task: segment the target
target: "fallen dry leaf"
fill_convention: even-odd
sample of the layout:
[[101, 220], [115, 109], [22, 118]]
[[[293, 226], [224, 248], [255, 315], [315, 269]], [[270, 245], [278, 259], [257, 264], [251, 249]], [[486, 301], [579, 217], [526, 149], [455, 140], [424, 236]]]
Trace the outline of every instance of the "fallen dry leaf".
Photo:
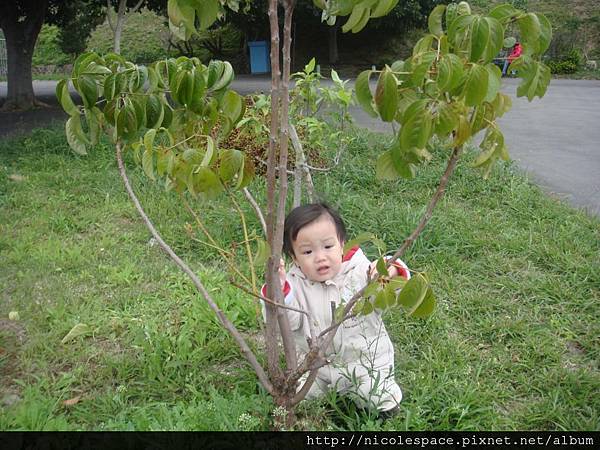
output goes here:
[[63, 403], [64, 406], [72, 406], [76, 404], [80, 401], [81, 397], [82, 396], [77, 396], [73, 398], [68, 400], [65, 400]]
[[26, 177], [18, 174], [12, 174], [8, 176], [9, 180], [17, 182], [21, 182], [26, 180]]

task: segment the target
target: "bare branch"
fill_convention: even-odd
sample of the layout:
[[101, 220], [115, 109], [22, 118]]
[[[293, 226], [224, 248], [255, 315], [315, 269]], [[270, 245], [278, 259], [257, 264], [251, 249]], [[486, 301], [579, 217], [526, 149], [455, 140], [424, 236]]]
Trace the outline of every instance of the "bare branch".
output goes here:
[[300, 309], [283, 304], [278, 303], [261, 295], [251, 291], [243, 286], [238, 284], [231, 280], [230, 279], [230, 283], [234, 286], [252, 296], [272, 305], [276, 307], [276, 308], [280, 308], [296, 312], [302, 314], [306, 315], [310, 321], [310, 316], [308, 312]]
[[267, 228], [264, 216], [260, 207], [250, 192], [247, 188], [243, 188], [243, 192], [249, 202], [253, 208], [261, 224], [265, 237], [267, 233]]
[[107, 0], [107, 19], [109, 26], [113, 32], [115, 31], [115, 27], [113, 23], [111, 18], [112, 6], [110, 2], [110, 0]]
[[[279, 137], [279, 126], [280, 112], [279, 99], [280, 95], [279, 38], [278, 11], [278, 0], [269, 0], [269, 6], [268, 13], [270, 26], [271, 42], [270, 58], [271, 62], [271, 122], [267, 163], [267, 240], [271, 248], [271, 254], [267, 264], [265, 274], [267, 286], [267, 295], [279, 303], [283, 303], [281, 288], [279, 281], [278, 272], [280, 253], [274, 246], [274, 237], [276, 222], [275, 199], [276, 181], [275, 160]], [[284, 376], [279, 365], [279, 354], [277, 345], [278, 313], [276, 308], [268, 304], [265, 307], [266, 323], [265, 332], [266, 352], [269, 373], [272, 379], [280, 379]]]
[[[414, 242], [418, 237], [430, 219], [434, 209], [438, 202], [443, 196], [450, 177], [455, 168], [462, 146], [454, 147], [452, 154], [449, 159], [444, 173], [441, 178], [438, 186], [427, 207], [425, 212], [416, 228], [404, 242], [397, 252], [385, 263], [387, 268], [397, 259], [401, 257], [404, 253]], [[338, 328], [347, 317], [355, 304], [362, 296], [368, 285], [368, 283], [354, 295], [347, 303], [344, 309], [342, 320], [334, 323], [330, 328], [321, 333], [319, 337], [326, 337], [322, 347], [325, 348], [331, 344]], [[377, 272], [370, 282], [378, 280]]]
[[131, 186], [125, 170], [124, 164], [122, 159], [120, 143], [116, 143], [116, 155], [119, 171], [125, 185], [128, 195], [135, 206], [143, 221], [161, 248], [191, 280], [196, 288], [202, 295], [211, 308], [215, 313], [224, 327], [236, 341], [242, 353], [256, 373], [260, 381], [268, 392], [272, 394], [275, 392], [274, 388], [260, 364], [244, 339], [234, 325], [225, 315], [220, 309], [200, 280], [184, 261], [176, 255], [169, 245], [165, 243], [160, 235], [144, 211]]
[[290, 136], [292, 144], [296, 153], [297, 157], [296, 163], [297, 165], [296, 169], [299, 169], [298, 164], [301, 170], [303, 170], [306, 180], [307, 195], [310, 203], [314, 202], [316, 197], [315, 192], [314, 185], [310, 171], [306, 162], [306, 158], [300, 141], [296, 130], [293, 124], [290, 124]]
[[[284, 24], [283, 69], [280, 102], [280, 129], [279, 148], [280, 152], [279, 159], [279, 195], [277, 211], [277, 220], [274, 232], [275, 255], [281, 256], [281, 244], [283, 240], [283, 232], [288, 186], [287, 176], [281, 176], [287, 169], [289, 136], [289, 87], [291, 60], [290, 56], [292, 15], [294, 6], [294, 0], [287, 0], [283, 1], [284, 9]], [[288, 318], [284, 311], [280, 309], [278, 313], [278, 323], [280, 328], [286, 362], [287, 370], [294, 370], [297, 366], [297, 360], [296, 347], [291, 330]]]
[[145, 1], [146, 0], [139, 0], [139, 2], [129, 11], [132, 13], [136, 12]]

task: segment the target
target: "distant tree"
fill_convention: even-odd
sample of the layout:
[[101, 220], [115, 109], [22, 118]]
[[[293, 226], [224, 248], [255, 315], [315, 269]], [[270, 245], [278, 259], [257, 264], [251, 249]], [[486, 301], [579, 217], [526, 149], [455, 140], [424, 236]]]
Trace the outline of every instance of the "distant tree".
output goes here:
[[[8, 69], [7, 74], [8, 88], [6, 101], [2, 106], [2, 110], [26, 110], [40, 104], [35, 98], [33, 89], [31, 69], [33, 53], [36, 41], [44, 21], [55, 23], [65, 29], [73, 30], [73, 27], [81, 26], [80, 31], [82, 33], [97, 20], [98, 11], [102, 11], [102, 6], [107, 6], [110, 0], [17, 0], [13, 1], [3, 0], [0, 4], [0, 27], [3, 31], [6, 39]], [[164, 10], [167, 2], [158, 0], [146, 0], [147, 7], [159, 10]], [[70, 39], [77, 41], [77, 45], [84, 43], [85, 39], [71, 35]], [[89, 14], [90, 21], [86, 22], [85, 17]], [[72, 47], [81, 50], [78, 46]], [[117, 0], [121, 3], [125, 0]]]
[[49, 0], [19, 0], [15, 1], [0, 1], [0, 26], [4, 33], [6, 40], [8, 69], [7, 74], [8, 86], [7, 99], [3, 106], [3, 110], [26, 109], [33, 107], [36, 103], [33, 91], [31, 69], [33, 52], [37, 38], [45, 18]]

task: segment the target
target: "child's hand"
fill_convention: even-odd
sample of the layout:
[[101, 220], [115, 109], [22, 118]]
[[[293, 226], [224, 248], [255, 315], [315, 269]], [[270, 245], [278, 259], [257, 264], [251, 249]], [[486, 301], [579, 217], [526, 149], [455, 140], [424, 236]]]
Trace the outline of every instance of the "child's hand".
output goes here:
[[280, 260], [280, 265], [278, 270], [279, 276], [280, 281], [282, 289], [285, 287], [286, 280], [286, 276], [285, 263], [282, 257]]
[[[399, 275], [398, 272], [397, 268], [393, 265], [392, 265], [388, 267], [388, 277], [391, 278], [395, 277], [395, 276]], [[374, 277], [378, 272], [376, 267], [377, 263], [377, 260], [371, 263], [370, 268], [370, 278], [373, 279]]]

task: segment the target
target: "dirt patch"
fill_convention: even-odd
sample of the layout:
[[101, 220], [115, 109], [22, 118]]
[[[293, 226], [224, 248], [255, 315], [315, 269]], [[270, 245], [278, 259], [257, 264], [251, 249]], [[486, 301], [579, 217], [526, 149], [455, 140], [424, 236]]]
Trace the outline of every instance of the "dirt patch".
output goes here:
[[14, 383], [14, 379], [18, 378], [19, 370], [18, 355], [22, 346], [26, 340], [26, 332], [24, 327], [18, 322], [5, 319], [0, 319], [0, 404], [4, 407], [10, 406], [20, 400], [18, 386]]

